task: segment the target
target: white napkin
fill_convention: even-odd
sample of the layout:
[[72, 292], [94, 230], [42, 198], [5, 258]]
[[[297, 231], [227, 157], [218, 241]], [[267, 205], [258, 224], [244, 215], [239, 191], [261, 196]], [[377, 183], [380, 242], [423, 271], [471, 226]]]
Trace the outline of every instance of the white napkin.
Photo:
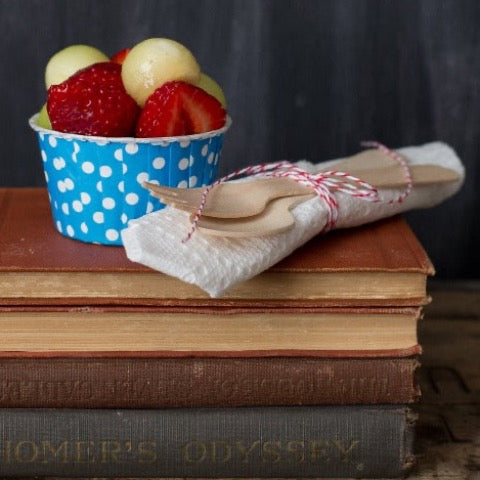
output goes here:
[[[182, 243], [191, 228], [187, 213], [170, 207], [131, 221], [126, 229], [122, 231], [122, 240], [129, 259], [198, 286], [212, 297], [219, 297], [227, 290], [239, 283], [251, 278], [275, 264], [313, 237], [323, 231], [327, 220], [327, 213], [324, 203], [318, 197], [301, 204], [292, 210], [296, 226], [289, 231], [272, 236], [243, 238], [227, 238], [203, 235], [196, 231], [188, 242]], [[441, 142], [434, 142], [420, 146], [403, 148], [398, 150], [411, 164], [433, 164], [453, 169], [459, 173], [459, 181], [440, 185], [414, 187], [404, 202], [392, 204], [374, 203], [340, 193], [334, 193], [339, 205], [339, 213], [335, 228], [353, 227], [413, 209], [433, 207], [458, 191], [464, 181], [464, 168], [453, 149]], [[298, 166], [312, 173], [335, 165], [335, 161], [324, 162], [316, 165], [306, 161], [299, 161]], [[397, 196], [402, 190], [381, 190], [380, 198], [387, 201]]]

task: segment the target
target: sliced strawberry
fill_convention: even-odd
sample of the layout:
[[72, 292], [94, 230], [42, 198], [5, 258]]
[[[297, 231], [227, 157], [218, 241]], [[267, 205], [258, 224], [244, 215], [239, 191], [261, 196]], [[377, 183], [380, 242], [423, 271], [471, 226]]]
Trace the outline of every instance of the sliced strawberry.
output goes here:
[[111, 62], [113, 62], [121, 65], [125, 59], [127, 55], [131, 49], [129, 48], [125, 48], [117, 52], [110, 58]]
[[185, 123], [182, 112], [181, 97], [179, 93], [180, 87], [180, 82], [168, 82], [161, 87], [155, 90], [153, 94], [148, 98], [137, 122], [136, 129], [136, 136], [145, 138], [150, 137], [154, 137], [177, 136], [186, 134]]
[[177, 81], [167, 82], [156, 90], [148, 99], [137, 122], [136, 137], [151, 137], [174, 136], [207, 132], [220, 128], [225, 124], [226, 112], [218, 100], [201, 89], [188, 83]]
[[60, 84], [51, 86], [48, 91], [47, 104], [47, 110], [53, 129], [62, 132], [111, 137], [128, 136], [132, 135], [139, 112], [139, 108], [136, 103], [126, 92], [121, 79], [121, 65], [111, 62], [104, 62], [92, 65], [76, 73]]
[[217, 99], [200, 88], [190, 84], [182, 82], [180, 87], [182, 99], [182, 108], [186, 120], [188, 133], [203, 133], [221, 128], [225, 123], [226, 115], [226, 111]]

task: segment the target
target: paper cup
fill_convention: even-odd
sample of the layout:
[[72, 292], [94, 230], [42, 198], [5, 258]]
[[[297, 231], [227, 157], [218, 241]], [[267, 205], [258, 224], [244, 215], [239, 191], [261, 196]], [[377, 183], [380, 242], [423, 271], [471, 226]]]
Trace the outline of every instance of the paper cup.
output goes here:
[[122, 245], [120, 231], [127, 226], [128, 221], [164, 207], [163, 203], [151, 196], [148, 190], [142, 187], [142, 182], [147, 180], [161, 185], [184, 188], [206, 186], [215, 181], [225, 132], [231, 124], [230, 117], [223, 128], [202, 134], [173, 137], [151, 138], [112, 138], [63, 133], [42, 128], [37, 126], [38, 113], [29, 119], [29, 124], [37, 133], [54, 222], [58, 231], [66, 236], [86, 242], [110, 245]]

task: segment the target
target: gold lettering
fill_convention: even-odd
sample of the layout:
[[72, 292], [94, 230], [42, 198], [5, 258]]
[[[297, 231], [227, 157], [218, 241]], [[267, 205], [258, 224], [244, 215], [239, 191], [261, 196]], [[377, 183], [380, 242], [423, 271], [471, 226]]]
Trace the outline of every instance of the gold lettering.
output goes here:
[[156, 442], [152, 441], [141, 441], [138, 445], [139, 463], [154, 463], [157, 459]]
[[264, 390], [276, 389], [273, 379], [265, 378], [263, 378], [260, 383], [260, 387]]
[[57, 384], [50, 382], [47, 383], [46, 386], [51, 393], [50, 395], [54, 396], [57, 398], [72, 398], [73, 393], [77, 382], [69, 381], [64, 381]]
[[298, 395], [303, 395], [307, 393], [307, 392], [311, 392], [312, 386], [310, 382], [308, 383], [307, 384], [305, 380], [301, 379], [296, 382], [295, 387], [295, 393]]
[[226, 397], [231, 397], [237, 393], [237, 387], [235, 383], [231, 380], [227, 379], [222, 382], [221, 387], [223, 395], [224, 394], [228, 396]]
[[66, 441], [61, 442], [57, 448], [53, 447], [49, 440], [43, 440], [42, 443], [43, 458], [41, 463], [47, 464], [49, 461], [49, 454], [52, 454], [54, 459], [61, 457], [60, 462], [63, 463], [68, 463], [68, 442]]
[[5, 381], [7, 382], [2, 382], [1, 387], [2, 385], [2, 392], [1, 396], [2, 400], [7, 399], [13, 400], [19, 398], [19, 384], [16, 382]]
[[11, 463], [11, 451], [12, 447], [11, 442], [10, 440], [7, 440], [3, 441], [3, 447], [1, 451], [2, 461], [2, 463], [7, 464]]
[[221, 441], [212, 441], [212, 458], [213, 462], [225, 463], [231, 459], [231, 446], [227, 442]]
[[372, 383], [374, 383], [374, 388], [378, 389], [379, 392], [385, 393], [389, 391], [388, 386], [389, 385], [388, 378], [386, 377], [382, 377]]
[[88, 381], [80, 381], [78, 387], [78, 394], [81, 398], [90, 399], [94, 398], [92, 386], [90, 382]]
[[[280, 441], [267, 441], [262, 444], [262, 461], [265, 462], [278, 463], [281, 459], [281, 454], [279, 450], [281, 450], [282, 445]], [[267, 458], [270, 457], [270, 460]]]
[[94, 463], [96, 458], [92, 455], [92, 451], [96, 444], [92, 441], [82, 441], [78, 440], [73, 442], [74, 448], [74, 455], [73, 462], [78, 464], [89, 463]]
[[286, 451], [293, 456], [294, 460], [299, 463], [303, 463], [305, 460], [305, 442], [303, 441], [288, 441], [286, 445]]
[[349, 458], [349, 455], [354, 448], [360, 443], [357, 439], [352, 441], [348, 447], [347, 445], [343, 446], [341, 441], [339, 440], [332, 440], [332, 443], [336, 448], [340, 454], [342, 462], [347, 462]]
[[241, 457], [241, 462], [244, 463], [248, 463], [248, 457], [251, 452], [260, 444], [260, 440], [256, 440], [248, 447], [243, 444], [243, 442], [239, 441], [235, 442], [236, 448], [240, 451]]
[[348, 392], [349, 391], [345, 383], [345, 380], [343, 379], [338, 379], [336, 384], [338, 388], [342, 395], [346, 395]]
[[327, 450], [329, 443], [327, 440], [314, 440], [309, 443], [309, 451], [310, 461], [315, 462], [324, 459], [327, 461], [329, 460]]
[[251, 392], [258, 387], [257, 386], [257, 385], [254, 378], [242, 377], [238, 382], [239, 389], [240, 389], [245, 392]]
[[183, 457], [186, 463], [201, 463], [206, 459], [207, 455], [207, 447], [203, 442], [199, 441], [191, 441], [183, 446]]
[[101, 440], [100, 443], [101, 458], [100, 463], [118, 463], [118, 455], [121, 451], [121, 446], [119, 441], [113, 440]]
[[38, 447], [35, 442], [31, 441], [21, 441], [16, 444], [14, 451], [14, 457], [16, 462], [21, 463], [29, 463], [37, 461], [39, 451]]
[[291, 379], [285, 378], [283, 378], [278, 380], [278, 390], [288, 394], [292, 394], [293, 390], [293, 385]]

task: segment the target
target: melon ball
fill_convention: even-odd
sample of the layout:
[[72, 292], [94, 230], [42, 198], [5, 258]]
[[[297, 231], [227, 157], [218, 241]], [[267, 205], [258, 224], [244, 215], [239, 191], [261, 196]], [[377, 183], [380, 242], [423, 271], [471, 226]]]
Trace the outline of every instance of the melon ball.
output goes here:
[[59, 84], [78, 71], [91, 65], [96, 63], [109, 61], [109, 58], [102, 52], [96, 48], [86, 45], [72, 45], [61, 50], [51, 57], [47, 64], [45, 72], [45, 81], [47, 90], [52, 85]]
[[46, 102], [42, 107], [39, 113], [37, 120], [37, 125], [43, 128], [52, 130], [52, 127], [47, 110], [47, 107]]
[[200, 75], [199, 81], [195, 84], [197, 86], [216, 98], [220, 102], [225, 109], [226, 107], [226, 98], [224, 93], [222, 89], [218, 83], [212, 78], [206, 74], [202, 72]]
[[165, 83], [171, 81], [183, 81], [195, 84], [200, 78], [200, 67], [192, 53], [183, 45], [173, 40], [165, 38], [151, 38], [141, 42], [133, 47], [127, 56], [122, 66], [122, 79], [126, 90], [142, 108], [147, 99], [154, 91]]

